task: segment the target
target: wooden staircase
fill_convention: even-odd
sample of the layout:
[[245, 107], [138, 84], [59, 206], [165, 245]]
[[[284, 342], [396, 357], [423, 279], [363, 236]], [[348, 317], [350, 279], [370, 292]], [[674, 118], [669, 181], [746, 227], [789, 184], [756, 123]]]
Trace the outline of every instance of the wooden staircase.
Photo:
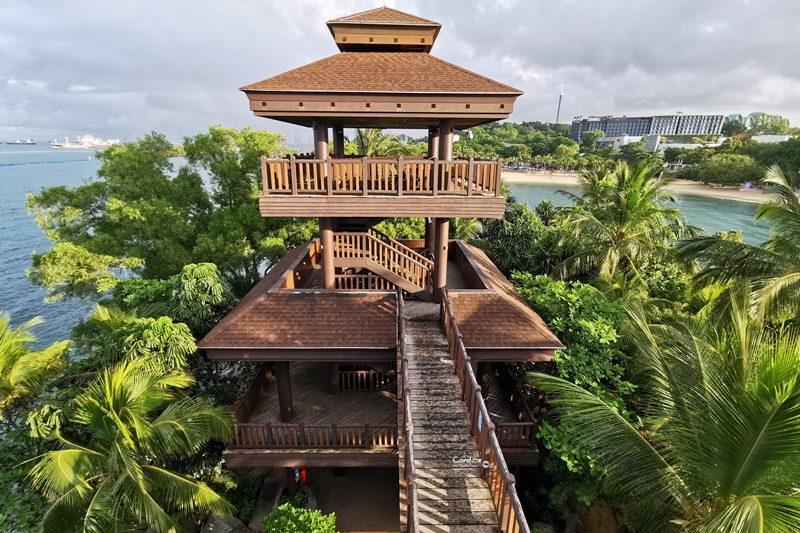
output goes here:
[[409, 396], [409, 412], [413, 435], [410, 455], [413, 459], [416, 490], [414, 505], [419, 525], [417, 530], [410, 522], [406, 531], [482, 533], [497, 532], [499, 528], [498, 514], [483, 469], [483, 465], [474, 439], [471, 435], [467, 412], [454, 371], [454, 363], [449, 351], [448, 341], [439, 322], [438, 306], [420, 303], [415, 308], [424, 310], [409, 318], [405, 326], [405, 353], [407, 381], [405, 387]]
[[368, 232], [338, 232], [334, 234], [334, 259], [336, 268], [347, 269], [365, 269], [377, 275], [408, 293], [426, 301], [432, 301], [432, 282], [433, 262], [407, 246], [373, 229]]

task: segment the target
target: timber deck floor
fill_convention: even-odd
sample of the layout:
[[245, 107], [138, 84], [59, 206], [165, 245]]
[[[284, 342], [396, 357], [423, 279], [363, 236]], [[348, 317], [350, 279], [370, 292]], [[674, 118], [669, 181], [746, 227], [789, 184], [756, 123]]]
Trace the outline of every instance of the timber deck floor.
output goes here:
[[441, 532], [485, 533], [497, 531], [498, 519], [490, 491], [481, 467], [471, 461], [480, 459], [474, 440], [471, 436], [465, 404], [459, 399], [459, 387], [455, 376], [446, 338], [438, 321], [438, 305], [413, 302], [407, 308], [406, 342], [413, 430], [413, 444], [418, 492], [417, 503], [421, 532]]
[[[326, 363], [291, 362], [290, 367], [293, 403], [295, 418], [289, 423], [324, 424], [335, 423], [340, 426], [349, 425], [397, 425], [397, 396], [392, 392], [342, 391], [336, 396], [329, 396], [328, 391], [328, 372]], [[261, 424], [269, 422], [274, 426], [284, 425], [280, 419], [277, 389], [277, 383], [271, 381], [250, 415], [248, 423]]]

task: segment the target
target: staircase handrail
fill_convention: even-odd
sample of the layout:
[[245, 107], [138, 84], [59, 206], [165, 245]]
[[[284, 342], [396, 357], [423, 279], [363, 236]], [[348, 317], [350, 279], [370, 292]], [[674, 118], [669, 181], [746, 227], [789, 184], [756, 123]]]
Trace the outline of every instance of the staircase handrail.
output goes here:
[[403, 420], [406, 449], [405, 466], [405, 477], [407, 492], [407, 532], [412, 533], [417, 533], [419, 529], [419, 520], [417, 488], [416, 481], [417, 477], [413, 447], [413, 423], [411, 413], [410, 388], [410, 381], [408, 371], [408, 363], [406, 345], [404, 300], [402, 295], [402, 291], [398, 290], [397, 294], [398, 304], [398, 348], [403, 386], [401, 390], [403, 405]]
[[[353, 236], [360, 236], [377, 243], [381, 246], [386, 248], [392, 251], [392, 255], [399, 256], [413, 263], [430, 271], [430, 267], [422, 262], [414, 258], [404, 254], [400, 251], [394, 248], [382, 240], [366, 232], [337, 232], [333, 235], [340, 235], [344, 236], [348, 235]], [[423, 257], [422, 259], [428, 261]], [[365, 253], [364, 257], [367, 257]], [[396, 260], [395, 262], [399, 264]]]
[[434, 263], [423, 255], [402, 243], [390, 237], [373, 227], [374, 228], [370, 228], [369, 233], [374, 234], [381, 240], [388, 241], [392, 247], [404, 252], [424, 265], [427, 265], [429, 269], [433, 269]]

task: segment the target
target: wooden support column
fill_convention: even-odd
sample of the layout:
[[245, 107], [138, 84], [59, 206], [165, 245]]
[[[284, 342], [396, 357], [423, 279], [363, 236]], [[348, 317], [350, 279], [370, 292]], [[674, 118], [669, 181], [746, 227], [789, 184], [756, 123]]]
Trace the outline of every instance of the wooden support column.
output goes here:
[[434, 223], [436, 232], [434, 267], [434, 302], [441, 302], [442, 294], [442, 290], [446, 287], [447, 279], [448, 250], [449, 234], [449, 218], [436, 218]]
[[484, 400], [488, 399], [489, 393], [489, 387], [491, 374], [493, 370], [492, 367], [492, 362], [479, 362], [477, 366], [477, 380], [481, 388], [481, 394]]
[[439, 157], [441, 160], [448, 161], [452, 160], [453, 156], [454, 123], [452, 119], [444, 119], [440, 121], [439, 132]]
[[338, 396], [340, 388], [339, 377], [339, 367], [338, 363], [334, 362], [327, 363], [328, 369], [328, 381], [329, 395], [334, 396]]
[[334, 219], [329, 217], [320, 217], [320, 224], [321, 242], [322, 248], [323, 286], [326, 289], [336, 289], [335, 276], [334, 241], [333, 229]]
[[344, 128], [341, 126], [336, 126], [333, 128], [334, 140], [334, 158], [344, 158], [345, 155], [344, 150]]
[[428, 158], [439, 157], [439, 135], [440, 135], [438, 127], [433, 127], [428, 129]]
[[328, 132], [328, 126], [327, 121], [320, 119], [314, 119], [313, 124], [315, 155], [316, 159], [327, 159], [329, 155]]
[[280, 416], [282, 422], [287, 423], [292, 421], [294, 417], [294, 413], [292, 401], [291, 382], [290, 377], [289, 362], [275, 362], [275, 368], [277, 379]]
[[426, 219], [425, 232], [425, 246], [428, 254], [433, 254], [435, 247], [435, 228], [434, 219], [429, 217]]

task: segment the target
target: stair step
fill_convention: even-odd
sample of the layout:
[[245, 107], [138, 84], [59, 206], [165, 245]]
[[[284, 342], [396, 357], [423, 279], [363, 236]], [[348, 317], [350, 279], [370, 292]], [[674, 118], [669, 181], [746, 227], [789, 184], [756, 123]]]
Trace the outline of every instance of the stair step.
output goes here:
[[433, 499], [446, 500], [450, 499], [455, 500], [469, 499], [467, 500], [482, 499], [491, 500], [491, 493], [488, 488], [484, 487], [478, 488], [464, 488], [442, 487], [434, 488], [430, 487], [422, 488], [418, 487], [418, 500], [426, 500]]
[[422, 524], [421, 522], [419, 529], [419, 533], [497, 533], [497, 525], [471, 525], [461, 524], [448, 525], [442, 524]]
[[[420, 525], [427, 524], [438, 526], [443, 523], [452, 526], [458, 526], [450, 531], [463, 532], [463, 525], [486, 525], [495, 527], [498, 523], [498, 518], [494, 510], [490, 512], [437, 512], [429, 513], [421, 512], [419, 515]], [[433, 531], [438, 531], [438, 528]]]
[[480, 489], [489, 490], [487, 481], [481, 477], [450, 477], [432, 478], [420, 477], [417, 471], [418, 477], [416, 482], [419, 490], [459, 489], [464, 490]]
[[435, 499], [419, 500], [419, 509], [427, 514], [433, 512], [445, 515], [453, 513], [468, 513], [472, 514], [479, 513], [490, 512], [494, 514], [495, 508], [493, 501], [489, 499]]

